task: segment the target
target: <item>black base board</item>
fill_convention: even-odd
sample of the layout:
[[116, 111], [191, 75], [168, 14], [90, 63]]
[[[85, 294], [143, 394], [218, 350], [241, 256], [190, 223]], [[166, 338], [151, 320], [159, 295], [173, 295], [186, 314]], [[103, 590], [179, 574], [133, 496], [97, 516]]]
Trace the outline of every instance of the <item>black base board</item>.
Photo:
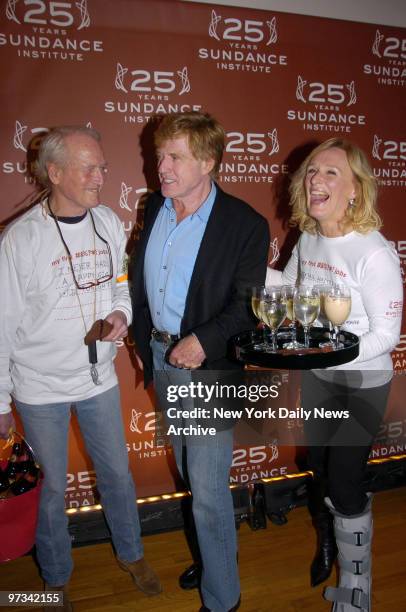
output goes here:
[[[170, 500], [143, 504], [138, 507], [143, 536], [164, 531], [172, 531], [183, 527], [183, 517], [180, 499]], [[100, 543], [110, 539], [110, 533], [103, 512], [99, 511], [79, 512], [69, 516], [69, 532], [74, 546], [86, 545], [90, 543]]]
[[[181, 498], [173, 498], [166, 500], [142, 503], [138, 505], [142, 534], [146, 535], [175, 530], [183, 529], [185, 506], [192, 499], [188, 496]], [[92, 543], [101, 543], [110, 539], [110, 533], [104, 515], [102, 511], [92, 511], [80, 512], [69, 515], [69, 533], [71, 537], [73, 546], [80, 546]], [[247, 487], [231, 487], [237, 528], [241, 521], [247, 519], [250, 513], [250, 494]]]
[[[311, 475], [301, 476], [278, 480], [276, 478], [273, 482], [259, 481], [254, 485], [253, 500], [255, 511], [255, 520], [259, 527], [266, 527], [266, 517], [278, 526], [287, 523], [287, 514], [296, 507], [307, 505], [307, 482], [312, 479]], [[406, 485], [406, 459], [392, 460], [368, 464], [363, 485], [364, 490], [373, 493]]]
[[[247, 487], [232, 487], [232, 492], [236, 524], [237, 529], [241, 521], [247, 521], [253, 530], [266, 528], [267, 518], [276, 524], [282, 525], [287, 522], [287, 514], [293, 509], [307, 504], [307, 480], [312, 477], [307, 475], [295, 477], [276, 479], [270, 482], [260, 481], [255, 483], [253, 491]], [[183, 518], [186, 504], [190, 503], [190, 497], [182, 497], [138, 504], [142, 534], [147, 535], [184, 528]], [[69, 532], [74, 546], [80, 546], [110, 540], [110, 534], [102, 511], [79, 512], [69, 516]], [[365, 482], [366, 490], [376, 492], [406, 485], [406, 460], [402, 459], [368, 464]]]

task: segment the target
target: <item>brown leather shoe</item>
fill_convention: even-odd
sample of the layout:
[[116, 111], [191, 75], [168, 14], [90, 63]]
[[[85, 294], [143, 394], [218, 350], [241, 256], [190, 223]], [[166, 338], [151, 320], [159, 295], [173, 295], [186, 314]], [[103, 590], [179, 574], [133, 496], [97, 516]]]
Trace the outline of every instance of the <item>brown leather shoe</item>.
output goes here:
[[129, 572], [136, 586], [144, 593], [150, 596], [159, 594], [162, 590], [162, 587], [158, 577], [144, 558], [131, 562], [124, 561], [117, 558], [118, 566], [125, 571]]
[[63, 598], [63, 606], [47, 606], [43, 607], [43, 612], [73, 612], [73, 607], [68, 594], [68, 585], [55, 586], [51, 586], [45, 582], [44, 585], [44, 591], [48, 592], [53, 593], [53, 592], [58, 593], [62, 592]]

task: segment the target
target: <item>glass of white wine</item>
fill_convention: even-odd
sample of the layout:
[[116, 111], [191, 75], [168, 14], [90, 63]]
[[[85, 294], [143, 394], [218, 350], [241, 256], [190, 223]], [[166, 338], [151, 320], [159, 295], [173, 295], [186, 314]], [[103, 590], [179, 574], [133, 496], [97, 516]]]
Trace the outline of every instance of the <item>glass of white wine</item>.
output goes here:
[[329, 291], [325, 297], [324, 304], [326, 316], [332, 324], [334, 328], [334, 348], [339, 349], [344, 347], [344, 345], [339, 339], [340, 326], [345, 322], [350, 314], [351, 308], [351, 295], [350, 290], [345, 284], [335, 284]]
[[300, 285], [295, 290], [293, 303], [295, 318], [302, 324], [304, 331], [304, 347], [309, 349], [309, 329], [318, 316], [320, 307], [320, 297], [318, 288], [310, 285]]
[[290, 322], [289, 326], [291, 333], [291, 340], [283, 345], [283, 348], [294, 350], [303, 347], [303, 345], [297, 341], [297, 335], [296, 318], [295, 316], [293, 302], [295, 290], [296, 289], [295, 285], [282, 285], [282, 292], [283, 298], [286, 303], [287, 311], [286, 315]]
[[[260, 302], [264, 300], [267, 294], [265, 286], [253, 286], [251, 294], [251, 307], [254, 314], [256, 318], [262, 321], [260, 313]], [[267, 346], [265, 334], [266, 334], [266, 330], [264, 328], [264, 341], [261, 343], [257, 343], [253, 345], [254, 350], [264, 350]]]
[[287, 309], [282, 290], [280, 286], [271, 286], [266, 288], [266, 298], [260, 302], [260, 315], [263, 322], [269, 327], [271, 334], [271, 344], [267, 344], [266, 351], [274, 353], [278, 350], [277, 339], [277, 330], [285, 319]]
[[320, 308], [318, 317], [322, 325], [325, 325], [327, 319], [329, 326], [329, 339], [325, 341], [318, 343], [320, 348], [330, 347], [334, 347], [333, 336], [333, 327], [327, 316], [325, 312], [325, 308], [324, 304], [326, 295], [330, 292], [331, 285], [327, 284], [319, 284], [314, 286], [319, 290], [320, 300]]

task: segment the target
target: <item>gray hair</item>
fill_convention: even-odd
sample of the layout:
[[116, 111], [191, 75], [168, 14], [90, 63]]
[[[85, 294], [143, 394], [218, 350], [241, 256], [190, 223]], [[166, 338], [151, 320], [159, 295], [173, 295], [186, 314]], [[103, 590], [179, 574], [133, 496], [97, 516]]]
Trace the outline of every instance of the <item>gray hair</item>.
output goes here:
[[48, 163], [56, 163], [62, 165], [66, 162], [66, 156], [67, 152], [66, 148], [65, 139], [69, 136], [77, 134], [88, 136], [98, 142], [102, 141], [98, 131], [92, 128], [84, 126], [59, 126], [51, 129], [42, 140], [40, 145], [37, 159], [35, 163], [35, 175], [41, 185], [49, 189], [52, 185], [48, 173]]

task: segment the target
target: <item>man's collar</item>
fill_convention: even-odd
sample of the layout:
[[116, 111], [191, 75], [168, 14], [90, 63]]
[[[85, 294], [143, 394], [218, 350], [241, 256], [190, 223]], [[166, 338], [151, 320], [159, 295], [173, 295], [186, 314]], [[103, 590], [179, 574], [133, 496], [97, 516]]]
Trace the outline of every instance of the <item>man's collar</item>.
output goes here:
[[[205, 223], [207, 223], [209, 217], [212, 209], [213, 204], [217, 194], [217, 187], [215, 182], [211, 180], [211, 189], [207, 197], [201, 205], [190, 217], [192, 218], [196, 215], [199, 219]], [[164, 198], [164, 204], [165, 208], [169, 211], [174, 209], [173, 202], [171, 198]]]

